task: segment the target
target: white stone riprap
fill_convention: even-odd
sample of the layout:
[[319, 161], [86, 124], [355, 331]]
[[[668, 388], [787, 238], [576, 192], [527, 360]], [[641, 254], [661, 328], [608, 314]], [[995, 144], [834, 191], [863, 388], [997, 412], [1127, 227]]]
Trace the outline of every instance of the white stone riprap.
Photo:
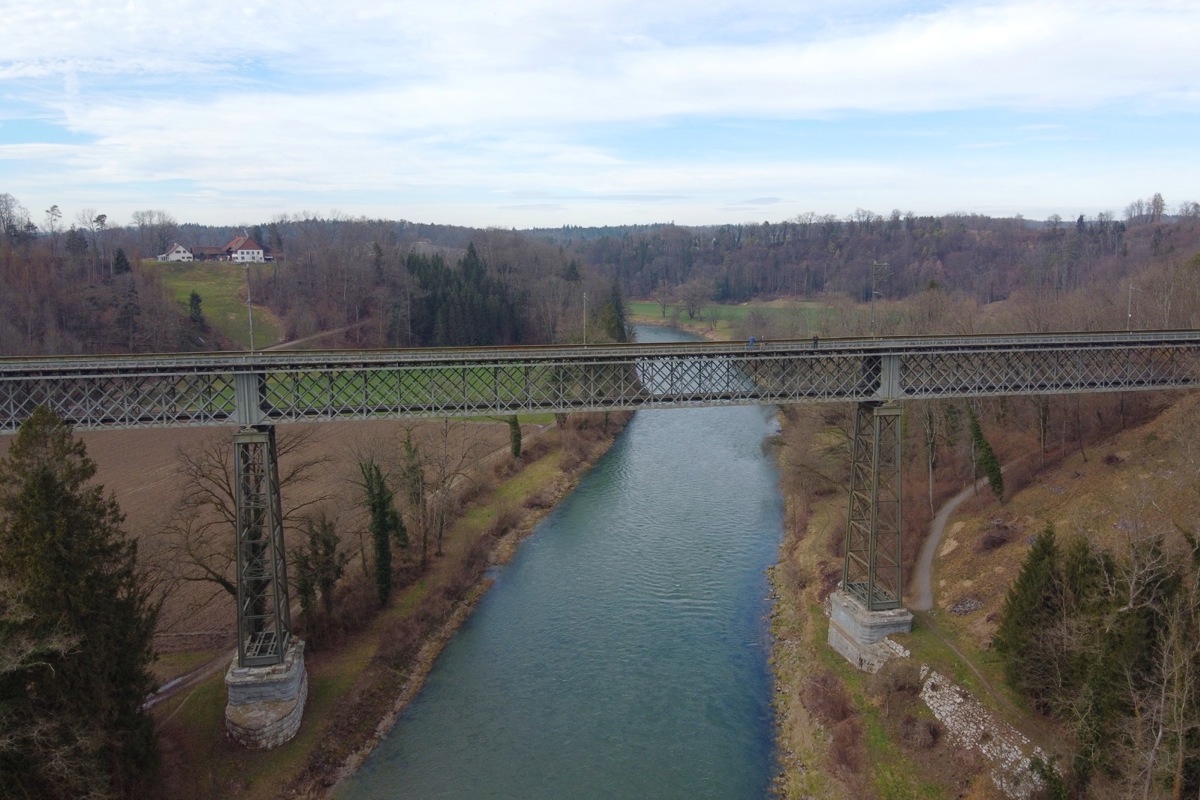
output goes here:
[[958, 747], [975, 750], [989, 763], [991, 779], [1007, 797], [1024, 799], [1029, 797], [1044, 784], [1031, 770], [1032, 759], [1036, 757], [1048, 763], [1047, 754], [1018, 731], [1003, 721], [996, 718], [971, 696], [969, 692], [927, 666], [921, 668], [923, 684], [920, 696], [945, 729], [948, 739]]

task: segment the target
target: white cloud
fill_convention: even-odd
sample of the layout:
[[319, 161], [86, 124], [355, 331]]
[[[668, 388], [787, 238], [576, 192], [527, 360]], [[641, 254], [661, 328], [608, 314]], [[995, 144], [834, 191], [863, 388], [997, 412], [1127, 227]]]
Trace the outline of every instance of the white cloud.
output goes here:
[[[55, 4], [12, 4], [0, 42], [0, 93], [33, 119], [58, 125], [86, 144], [58, 145], [16, 138], [0, 126], [0, 160], [25, 162], [9, 191], [62, 201], [71, 193], [173, 185], [179, 194], [138, 204], [159, 207], [201, 196], [285, 206], [299, 194], [310, 207], [322, 198], [343, 207], [359, 193], [410, 206], [421, 196], [469, 193], [510, 198], [502, 216], [518, 214], [513, 192], [562, 192], [566, 198], [524, 204], [524, 213], [585, 209], [579, 197], [707, 197], [680, 210], [727, 208], [748, 198], [780, 198], [779, 209], [800, 192], [835, 203], [852, 190], [904, 206], [905, 181], [931, 180], [929, 163], [888, 164], [886, 151], [857, 161], [805, 152], [780, 163], [778, 149], [756, 161], [754, 138], [741, 142], [742, 153], [673, 151], [666, 167], [636, 150], [643, 125], [703, 126], [716, 122], [855, 119], [882, 129], [917, 114], [940, 115], [935, 136], [960, 153], [977, 150], [979, 160], [958, 163], [987, 174], [985, 156], [1027, 158], [1034, 142], [1078, 141], [1081, 132], [1057, 121], [1018, 119], [1010, 130], [961, 136], [948, 116], [980, 111], [1051, 116], [1117, 109], [1145, 117], [1200, 113], [1200, 8], [1189, 2], [969, 2], [920, 6], [898, 2], [632, 2], [563, 3], [553, 0], [442, 3], [304, 2], [271, 5], [241, 2], [111, 3], [64, 0]], [[947, 185], [947, 209], [968, 207], [958, 185]], [[475, 205], [477, 216], [493, 207], [491, 198]], [[1018, 164], [997, 171], [1027, 174]]]

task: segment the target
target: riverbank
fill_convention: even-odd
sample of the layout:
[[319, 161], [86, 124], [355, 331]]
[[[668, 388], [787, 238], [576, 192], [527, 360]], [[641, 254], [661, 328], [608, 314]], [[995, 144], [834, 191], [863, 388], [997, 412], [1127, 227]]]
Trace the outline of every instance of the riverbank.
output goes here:
[[[987, 639], [966, 641], [952, 621], [961, 612], [943, 604], [917, 613], [912, 633], [891, 637], [904, 657], [891, 659], [875, 676], [859, 672], [827, 645], [828, 621], [825, 599], [841, 578], [847, 497], [829, 444], [843, 435], [830, 428], [822, 441], [824, 422], [817, 413], [793, 407], [783, 411], [779, 463], [793, 465], [783, 476], [782, 489], [789, 512], [778, 564], [771, 570], [773, 654], [780, 772], [775, 788], [781, 798], [1001, 798], [1030, 797], [1037, 783], [1030, 776], [1029, 756], [1039, 753], [1022, 730], [1043, 746], [1055, 737], [1035, 734], [1049, 723], [1032, 713], [1002, 684], [999, 662], [986, 654]], [[971, 571], [964, 583], [1002, 571], [988, 595], [992, 620], [1020, 563], [1021, 553], [1016, 549], [1007, 554], [1003, 571], [995, 561]], [[963, 511], [988, 518], [996, 516], [995, 500], [984, 494], [963, 502]], [[963, 498], [939, 490], [947, 516]], [[931, 524], [945, 524], [939, 513]]]
[[[539, 462], [516, 477], [507, 500], [483, 501], [475, 511], [492, 520], [479, 539], [488, 550], [488, 565], [501, 565], [511, 560], [523, 540], [533, 533], [541, 519], [576, 487], [582, 477], [614, 443], [632, 415], [627, 413], [576, 415], [567, 433], [568, 442], [559, 441]], [[372, 734], [346, 757], [336, 771], [324, 771], [313, 779], [304, 781], [283, 796], [310, 798], [333, 797], [346, 779], [352, 775], [390, 732], [407, 706], [421, 691], [440, 654], [465, 622], [493, 582], [485, 573], [467, 591], [465, 597], [435, 631], [424, 638], [393, 701], [375, 725]], [[557, 464], [554, 470], [546, 470], [550, 463]], [[587, 420], [582, 427], [578, 424], [581, 419]]]
[[385, 731], [408, 699], [415, 695], [439, 653], [488, 587], [487, 566], [510, 557], [517, 544], [611, 445], [627, 420], [627, 414], [569, 416], [566, 430], [550, 426], [526, 440], [527, 463], [500, 459], [488, 488], [473, 498], [445, 533], [444, 556], [431, 559], [429, 569], [397, 587], [391, 602], [358, 630], [310, 649], [307, 655], [310, 691], [304, 722], [296, 738], [271, 752], [249, 751], [230, 743], [223, 734], [223, 671], [155, 708], [165, 761], [163, 797], [322, 797], [358, 763]]
[[[913, 657], [892, 659], [876, 676], [857, 671], [827, 644], [828, 620], [824, 600], [841, 579], [846, 493], [836, 480], [838, 464], [820, 459], [826, 447], [818, 415], [794, 408], [780, 413], [784, 423], [779, 452], [781, 464], [805, 465], [782, 475], [787, 521], [778, 564], [771, 570], [773, 651], [772, 666], [776, 681], [777, 740], [780, 768], [775, 790], [781, 798], [883, 797], [888, 798], [1002, 798], [990, 776], [993, 767], [985, 755], [955, 739], [956, 734], [929, 705], [923, 666], [949, 678], [942, 681], [964, 708], [972, 695], [991, 702], [978, 677], [967, 676], [969, 665], [924, 616], [918, 616], [911, 634], [890, 637]], [[986, 718], [988, 711], [980, 706], [978, 716]], [[1001, 724], [995, 724], [997, 742]]]
[[[428, 683], [395, 730], [346, 786], [345, 797], [517, 797], [544, 800], [566, 797], [768, 797], [774, 767], [770, 677], [767, 667], [767, 568], [777, 560], [782, 523], [777, 470], [761, 443], [776, 430], [772, 413], [754, 406], [647, 411], [637, 414], [618, 442], [541, 525], [510, 566], [494, 573], [496, 582], [441, 655]], [[639, 341], [675, 341], [675, 334], [639, 329]]]

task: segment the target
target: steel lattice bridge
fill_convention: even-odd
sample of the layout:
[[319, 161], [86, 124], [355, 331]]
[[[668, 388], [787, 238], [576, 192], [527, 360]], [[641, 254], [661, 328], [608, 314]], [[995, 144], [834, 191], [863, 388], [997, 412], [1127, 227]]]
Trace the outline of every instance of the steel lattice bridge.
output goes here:
[[298, 421], [528, 414], [727, 405], [848, 402], [857, 403], [843, 586], [870, 611], [900, 608], [903, 587], [900, 560], [901, 400], [1157, 390], [1200, 385], [1200, 330], [1061, 334], [811, 340], [745, 343], [691, 343], [412, 350], [0, 359], [0, 433], [12, 433], [41, 404], [79, 429], [234, 425], [238, 516], [239, 666], [279, 664], [291, 633], [273, 426]]

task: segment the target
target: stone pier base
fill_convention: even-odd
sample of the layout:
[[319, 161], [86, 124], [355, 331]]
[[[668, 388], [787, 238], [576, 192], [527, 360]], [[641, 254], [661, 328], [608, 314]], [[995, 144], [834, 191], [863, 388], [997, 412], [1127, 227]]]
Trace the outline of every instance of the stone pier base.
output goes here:
[[307, 696], [308, 684], [303, 652], [304, 641], [292, 640], [282, 664], [268, 667], [238, 667], [236, 658], [227, 671], [225, 679], [228, 697], [225, 715], [227, 729], [232, 738], [246, 747], [264, 749], [274, 748], [290, 740], [299, 729]]
[[827, 609], [829, 616], [828, 644], [860, 670], [875, 673], [890, 658], [902, 653], [902, 648], [886, 638], [890, 634], [911, 632], [913, 615], [904, 608], [884, 611], [867, 611], [856, 598], [839, 588], [832, 593], [827, 600]]

